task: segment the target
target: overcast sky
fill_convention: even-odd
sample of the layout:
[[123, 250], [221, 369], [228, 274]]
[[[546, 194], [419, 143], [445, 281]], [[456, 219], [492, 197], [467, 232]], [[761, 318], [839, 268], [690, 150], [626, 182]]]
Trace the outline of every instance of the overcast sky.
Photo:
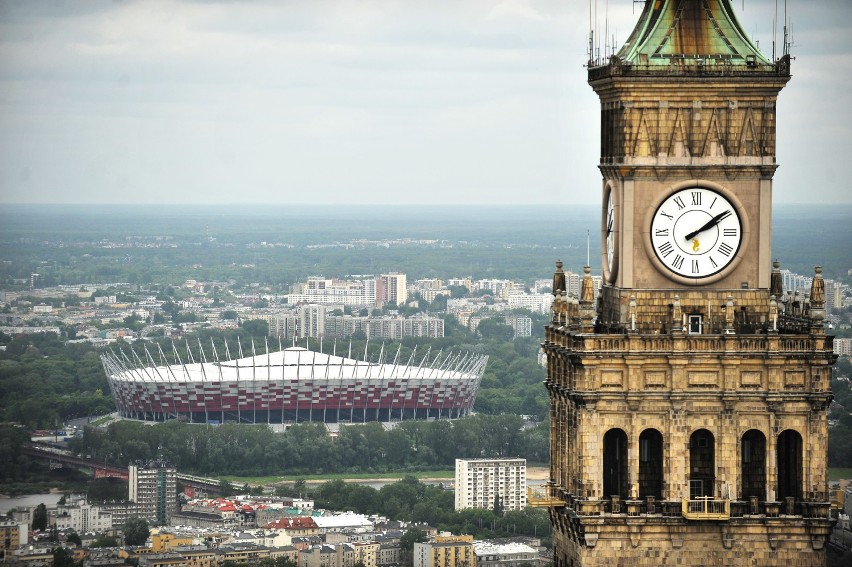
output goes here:
[[[346, 0], [192, 1], [0, 0], [0, 203], [160, 203], [567, 204], [600, 202], [598, 99], [586, 82], [584, 65], [589, 22], [589, 0]], [[789, 1], [794, 30], [793, 79], [781, 94], [778, 109], [779, 168], [774, 186], [776, 203], [852, 203], [852, 189], [848, 182], [852, 127], [850, 100], [852, 89], [852, 3], [847, 0]], [[770, 56], [775, 0], [734, 1], [742, 23]], [[640, 13], [630, 0], [609, 0], [609, 30], [623, 43]], [[598, 0], [598, 19], [603, 30], [607, 0]]]

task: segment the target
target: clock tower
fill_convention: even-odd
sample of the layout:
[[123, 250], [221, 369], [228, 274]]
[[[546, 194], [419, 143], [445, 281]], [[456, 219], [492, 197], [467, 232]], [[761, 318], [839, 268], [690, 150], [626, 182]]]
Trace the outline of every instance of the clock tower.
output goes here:
[[528, 501], [549, 508], [554, 529], [555, 567], [595, 565], [823, 565], [831, 523], [827, 490], [827, 412], [833, 356], [831, 338], [824, 333], [824, 284], [818, 267], [809, 296], [784, 294], [779, 267], [770, 257], [772, 181], [775, 170], [776, 97], [790, 78], [790, 56], [769, 61], [743, 32], [729, 0], [647, 0], [637, 26], [619, 52], [606, 61], [589, 61], [588, 81], [601, 100], [602, 246], [603, 286], [595, 302], [589, 266], [578, 298], [567, 295], [560, 263], [555, 274], [553, 314], [543, 346], [547, 356], [551, 430], [551, 481]]

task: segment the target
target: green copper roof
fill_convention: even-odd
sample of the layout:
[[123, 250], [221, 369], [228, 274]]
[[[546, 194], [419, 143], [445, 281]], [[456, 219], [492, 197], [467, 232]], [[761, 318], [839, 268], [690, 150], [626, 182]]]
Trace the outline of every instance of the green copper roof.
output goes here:
[[734, 65], [771, 65], [770, 61], [761, 53], [744, 32], [733, 11], [730, 0], [646, 0], [639, 22], [617, 56], [623, 61], [641, 65], [669, 65], [680, 60], [694, 61], [703, 60], [710, 64], [722, 61]]

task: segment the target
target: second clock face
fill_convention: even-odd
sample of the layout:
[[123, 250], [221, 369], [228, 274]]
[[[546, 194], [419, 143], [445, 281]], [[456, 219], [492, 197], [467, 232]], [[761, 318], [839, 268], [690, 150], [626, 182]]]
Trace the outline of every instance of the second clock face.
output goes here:
[[614, 276], [615, 258], [615, 210], [613, 200], [612, 189], [607, 190], [607, 201], [605, 205], [605, 226], [606, 266], [611, 277]]
[[661, 203], [654, 212], [650, 228], [651, 245], [658, 260], [671, 272], [682, 277], [694, 279], [705, 278], [721, 272], [736, 258], [742, 243], [743, 235], [742, 221], [736, 206], [720, 192], [702, 187], [691, 187], [675, 191]]

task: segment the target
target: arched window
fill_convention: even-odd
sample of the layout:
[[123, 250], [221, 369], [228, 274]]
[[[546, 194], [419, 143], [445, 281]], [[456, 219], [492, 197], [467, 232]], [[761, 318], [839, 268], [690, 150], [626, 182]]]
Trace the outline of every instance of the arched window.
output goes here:
[[627, 439], [626, 433], [620, 429], [611, 429], [604, 434], [603, 451], [603, 498], [608, 498], [612, 496], [619, 496], [625, 500], [628, 496]]
[[766, 439], [763, 433], [757, 430], [749, 430], [741, 438], [741, 460], [740, 464], [742, 480], [740, 498], [746, 500], [752, 497], [756, 497], [761, 501], [766, 501]]
[[777, 453], [778, 481], [777, 500], [781, 500], [787, 497], [794, 497], [799, 501], [802, 497], [802, 437], [796, 430], [786, 430], [779, 435], [776, 448]]
[[715, 440], [713, 434], [704, 428], [696, 431], [691, 435], [689, 444], [690, 456], [690, 498], [695, 498], [699, 496], [714, 496], [715, 472]]
[[639, 498], [644, 499], [651, 496], [662, 500], [663, 470], [663, 436], [657, 429], [647, 429], [639, 436]]

